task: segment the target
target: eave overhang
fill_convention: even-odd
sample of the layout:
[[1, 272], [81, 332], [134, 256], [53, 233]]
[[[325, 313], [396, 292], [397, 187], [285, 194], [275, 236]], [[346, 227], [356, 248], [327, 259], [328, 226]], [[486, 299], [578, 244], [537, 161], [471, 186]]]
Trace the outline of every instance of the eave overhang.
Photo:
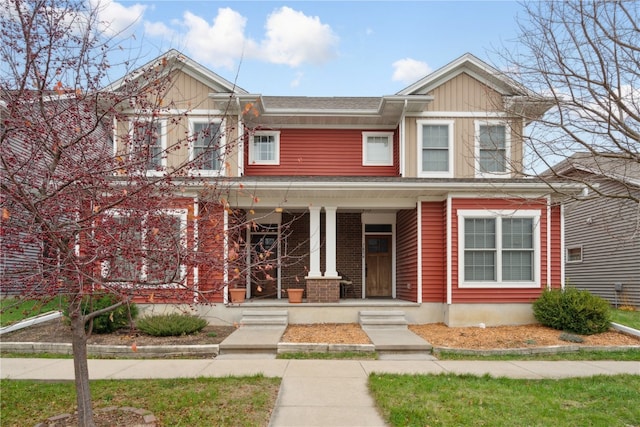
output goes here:
[[219, 110], [246, 115], [246, 121], [257, 127], [300, 127], [329, 126], [347, 128], [393, 128], [397, 126], [405, 113], [423, 111], [428, 103], [434, 100], [431, 95], [392, 95], [375, 98], [323, 97], [266, 97], [259, 94], [212, 93], [208, 96], [213, 100]]

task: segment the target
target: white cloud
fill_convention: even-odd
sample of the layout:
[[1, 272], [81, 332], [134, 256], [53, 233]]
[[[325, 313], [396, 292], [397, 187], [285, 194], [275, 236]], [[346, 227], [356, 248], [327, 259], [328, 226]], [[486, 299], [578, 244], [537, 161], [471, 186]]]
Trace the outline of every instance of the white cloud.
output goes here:
[[338, 38], [334, 33], [329, 25], [323, 24], [317, 16], [311, 17], [287, 7], [283, 7], [270, 14], [267, 19], [265, 40], [261, 43], [261, 50], [263, 59], [269, 62], [288, 65], [295, 68], [303, 63], [320, 64], [326, 62], [335, 56], [335, 47], [338, 42]]
[[392, 79], [394, 81], [399, 81], [403, 83], [408, 84], [415, 82], [428, 74], [433, 70], [431, 68], [427, 63], [409, 58], [406, 58], [396, 61], [392, 65], [394, 69]]
[[126, 30], [138, 22], [142, 17], [147, 8], [147, 6], [136, 3], [128, 7], [126, 7], [120, 3], [110, 0], [89, 0], [90, 5], [98, 10], [99, 30], [109, 36], [117, 35]]
[[294, 80], [291, 81], [290, 86], [290, 87], [295, 88], [299, 86], [304, 75], [304, 73], [302, 72], [297, 72], [295, 76]]
[[247, 19], [230, 8], [220, 8], [211, 25], [204, 19], [188, 11], [184, 13], [182, 25], [187, 26], [187, 32], [183, 37], [182, 45], [186, 46], [189, 53], [195, 60], [204, 62], [215, 67], [225, 67], [231, 69], [235, 66], [235, 62], [244, 55], [252, 55], [256, 48], [255, 42], [250, 39], [245, 38], [244, 32]]
[[175, 31], [162, 22], [152, 22], [144, 21], [144, 30], [146, 35], [156, 37], [161, 37], [172, 38], [176, 35]]

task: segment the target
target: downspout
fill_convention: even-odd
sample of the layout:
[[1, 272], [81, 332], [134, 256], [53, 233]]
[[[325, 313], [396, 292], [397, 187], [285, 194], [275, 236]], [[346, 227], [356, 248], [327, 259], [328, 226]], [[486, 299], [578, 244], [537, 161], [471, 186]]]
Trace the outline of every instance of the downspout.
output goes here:
[[399, 164], [400, 176], [403, 177], [405, 176], [405, 158], [404, 160], [405, 152], [405, 118], [406, 110], [408, 105], [408, 101], [409, 100], [405, 99], [403, 109], [401, 114], [399, 132], [400, 133], [399, 138]]
[[238, 122], [237, 150], [238, 156], [238, 176], [241, 177], [244, 175], [244, 127], [242, 119], [240, 100], [239, 97], [236, 97], [236, 102], [238, 109], [238, 114], [237, 118]]
[[551, 272], [552, 262], [551, 258], [552, 252], [551, 242], [552, 238], [551, 231], [552, 227], [551, 226], [552, 219], [551, 214], [551, 201], [550, 196], [547, 196], [547, 206], [546, 210], [547, 222], [546, 232], [547, 236], [547, 267], [547, 287], [549, 290], [552, 286], [552, 276]]
[[565, 231], [564, 233], [565, 227], [565, 207], [564, 203], [560, 203], [560, 208], [560, 253], [561, 278], [561, 289], [565, 290]]
[[448, 193], [447, 197], [446, 216], [446, 264], [447, 286], [446, 304], [451, 306], [452, 302], [452, 252], [451, 254], [452, 246], [452, 221], [451, 217], [452, 201], [451, 197]]
[[418, 199], [417, 206], [417, 238], [418, 242], [417, 265], [417, 303], [422, 303], [423, 299], [422, 291], [423, 289], [422, 262], [422, 201]]
[[[193, 214], [194, 218], [193, 228], [194, 238], [194, 246], [193, 251], [197, 254], [199, 246], [199, 231], [198, 227], [199, 225], [198, 221], [199, 211], [199, 199], [196, 195], [194, 198]], [[193, 268], [193, 277], [194, 299], [194, 303], [198, 303], [198, 297], [199, 273], [199, 269], [197, 263]]]

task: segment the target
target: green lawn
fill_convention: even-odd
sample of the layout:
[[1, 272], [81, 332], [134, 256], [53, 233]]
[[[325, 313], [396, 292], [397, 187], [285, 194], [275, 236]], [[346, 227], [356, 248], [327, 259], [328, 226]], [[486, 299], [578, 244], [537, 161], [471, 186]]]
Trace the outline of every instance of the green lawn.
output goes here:
[[[260, 376], [240, 378], [213, 378], [146, 380], [109, 380], [91, 381], [91, 388], [94, 407], [125, 406], [147, 409], [153, 413], [163, 426], [267, 426], [271, 412], [274, 408], [280, 382], [280, 378], [267, 378]], [[75, 409], [75, 390], [73, 382], [56, 383], [31, 381], [1, 380], [0, 385], [2, 391], [0, 402], [0, 426], [33, 426], [49, 417], [64, 413], [72, 413]]]
[[445, 374], [441, 375], [411, 375], [371, 374], [369, 380], [370, 389], [387, 423], [392, 426], [571, 426], [635, 426], [640, 424], [640, 376], [625, 375], [555, 380], [525, 380]]
[[517, 354], [487, 355], [463, 354], [452, 352], [440, 352], [435, 356], [440, 360], [495, 360], [502, 361], [525, 360], [565, 361], [603, 360], [624, 361], [640, 361], [640, 350], [636, 349], [627, 349], [629, 350], [611, 351], [599, 351], [581, 350], [574, 352], [547, 354], [543, 353], [526, 355]]
[[13, 323], [44, 313], [56, 310], [61, 310], [63, 305], [61, 303], [61, 297], [57, 297], [45, 302], [41, 302], [33, 299], [23, 300], [11, 297], [9, 297], [0, 299], [0, 326], [4, 327]]
[[626, 311], [614, 309], [615, 310], [611, 310], [611, 317], [613, 322], [627, 326], [635, 329], [640, 330], [640, 311]]

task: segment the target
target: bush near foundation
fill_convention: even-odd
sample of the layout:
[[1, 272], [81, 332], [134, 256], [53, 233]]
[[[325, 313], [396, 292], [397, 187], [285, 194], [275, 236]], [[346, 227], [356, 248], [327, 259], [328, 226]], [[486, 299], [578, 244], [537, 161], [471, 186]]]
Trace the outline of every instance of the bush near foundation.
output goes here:
[[543, 325], [557, 329], [583, 335], [589, 335], [604, 332], [610, 328], [610, 307], [607, 301], [584, 290], [568, 287], [563, 290], [556, 289], [550, 290], [545, 290], [533, 304], [534, 317]]
[[137, 328], [141, 331], [149, 335], [156, 336], [174, 336], [189, 335], [200, 331], [209, 323], [205, 320], [193, 315], [173, 313], [165, 315], [156, 315], [142, 318], [137, 323]]
[[[130, 321], [134, 320], [138, 314], [138, 309], [135, 303], [129, 303], [120, 306], [114, 310], [100, 315], [93, 319], [93, 325], [91, 331], [98, 334], [107, 334], [130, 325]], [[105, 308], [114, 304], [119, 301], [114, 295], [108, 294], [102, 295], [95, 295], [91, 298], [85, 297], [82, 302], [82, 312], [85, 314]], [[68, 318], [68, 309], [64, 309], [64, 316]], [[87, 323], [86, 327], [87, 331], [89, 327]]]

